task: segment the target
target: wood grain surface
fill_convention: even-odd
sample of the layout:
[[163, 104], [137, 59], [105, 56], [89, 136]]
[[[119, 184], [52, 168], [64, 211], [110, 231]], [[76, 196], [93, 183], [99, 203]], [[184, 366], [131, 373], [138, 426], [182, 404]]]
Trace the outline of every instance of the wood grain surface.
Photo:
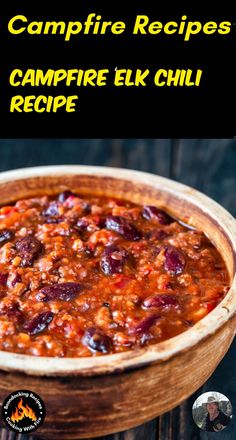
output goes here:
[[[0, 140], [0, 171], [28, 166], [59, 164], [80, 164], [112, 166], [137, 169], [162, 175], [183, 182], [200, 190], [216, 200], [236, 216], [236, 139], [196, 139], [188, 140], [184, 139], [168, 140], [125, 139], [62, 140], [40, 140], [22, 139], [20, 140]], [[104, 440], [209, 440], [213, 439], [228, 440], [236, 440], [236, 424], [234, 419], [229, 427], [220, 433], [205, 433], [199, 430], [192, 421], [191, 410], [194, 401], [202, 392], [214, 390], [225, 394], [230, 400], [236, 412], [236, 372], [235, 368], [236, 350], [236, 340], [214, 373], [201, 390], [196, 393], [179, 407], [149, 423], [127, 432], [104, 437]], [[0, 440], [29, 440], [29, 436], [16, 435], [3, 429], [1, 431]]]

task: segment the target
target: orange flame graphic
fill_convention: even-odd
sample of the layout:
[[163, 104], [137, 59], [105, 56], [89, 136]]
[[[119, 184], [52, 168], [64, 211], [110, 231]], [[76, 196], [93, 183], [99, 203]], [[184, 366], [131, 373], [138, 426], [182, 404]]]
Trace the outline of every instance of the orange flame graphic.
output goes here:
[[26, 404], [26, 406], [23, 405], [23, 399], [21, 398], [19, 402], [15, 411], [16, 412], [12, 412], [12, 414], [10, 418], [12, 422], [18, 422], [24, 418], [24, 417], [28, 417], [29, 418], [33, 421], [36, 421], [37, 419], [37, 418], [33, 410]]

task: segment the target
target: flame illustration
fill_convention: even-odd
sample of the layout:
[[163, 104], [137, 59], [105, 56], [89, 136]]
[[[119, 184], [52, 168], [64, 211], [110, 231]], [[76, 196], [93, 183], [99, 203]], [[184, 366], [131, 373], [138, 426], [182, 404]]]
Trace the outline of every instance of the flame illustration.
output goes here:
[[27, 417], [31, 419], [32, 421], [36, 421], [37, 419], [37, 418], [33, 410], [26, 404], [26, 406], [23, 405], [23, 400], [21, 397], [20, 400], [14, 413], [14, 410], [10, 418], [12, 422], [18, 422], [24, 418], [25, 417]]

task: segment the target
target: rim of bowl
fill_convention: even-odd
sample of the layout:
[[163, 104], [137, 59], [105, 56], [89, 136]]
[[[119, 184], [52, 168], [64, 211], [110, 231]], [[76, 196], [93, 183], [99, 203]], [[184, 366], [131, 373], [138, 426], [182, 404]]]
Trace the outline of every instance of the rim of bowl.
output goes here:
[[[153, 363], [164, 362], [196, 345], [222, 327], [236, 312], [236, 275], [234, 274], [231, 287], [226, 295], [216, 308], [188, 330], [176, 336], [165, 341], [141, 348], [115, 354], [77, 358], [38, 357], [10, 352], [0, 351], [0, 370], [22, 372], [30, 375], [49, 376], [61, 376], [68, 375], [91, 376], [115, 373], [143, 367]], [[182, 195], [188, 203], [196, 204], [218, 224], [219, 217], [224, 220], [224, 231], [231, 243], [233, 251], [236, 257], [236, 221], [231, 214], [216, 202], [204, 194], [186, 185], [170, 179], [149, 173], [128, 169], [109, 167], [78, 165], [66, 165], [52, 166], [22, 168], [0, 173], [0, 184], [21, 179], [26, 179], [34, 177], [58, 175], [89, 175], [104, 176], [136, 182], [157, 188], [174, 195]]]

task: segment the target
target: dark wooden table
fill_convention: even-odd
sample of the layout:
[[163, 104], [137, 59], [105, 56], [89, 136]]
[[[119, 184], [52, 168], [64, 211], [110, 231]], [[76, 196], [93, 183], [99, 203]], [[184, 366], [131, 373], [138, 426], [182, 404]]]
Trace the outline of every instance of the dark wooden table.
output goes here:
[[[134, 139], [124, 140], [120, 139], [66, 140], [28, 140], [0, 140], [0, 171], [21, 167], [57, 164], [79, 164], [112, 166], [136, 169], [162, 175], [183, 182], [196, 188], [212, 197], [229, 210], [236, 217], [236, 140], [208, 140], [204, 139], [182, 140], [176, 139], [158, 140]], [[203, 392], [210, 391], [218, 391], [226, 395], [230, 400], [236, 413], [236, 340], [212, 376], [203, 387], [180, 406], [151, 422], [127, 432], [104, 437], [104, 440], [207, 440], [215, 439], [224, 440], [236, 440], [236, 425], [234, 418], [229, 427], [220, 433], [205, 433], [197, 428], [192, 419], [191, 411], [192, 405], [196, 397]], [[17, 435], [2, 428], [0, 435], [0, 440], [29, 440], [28, 436]]]

